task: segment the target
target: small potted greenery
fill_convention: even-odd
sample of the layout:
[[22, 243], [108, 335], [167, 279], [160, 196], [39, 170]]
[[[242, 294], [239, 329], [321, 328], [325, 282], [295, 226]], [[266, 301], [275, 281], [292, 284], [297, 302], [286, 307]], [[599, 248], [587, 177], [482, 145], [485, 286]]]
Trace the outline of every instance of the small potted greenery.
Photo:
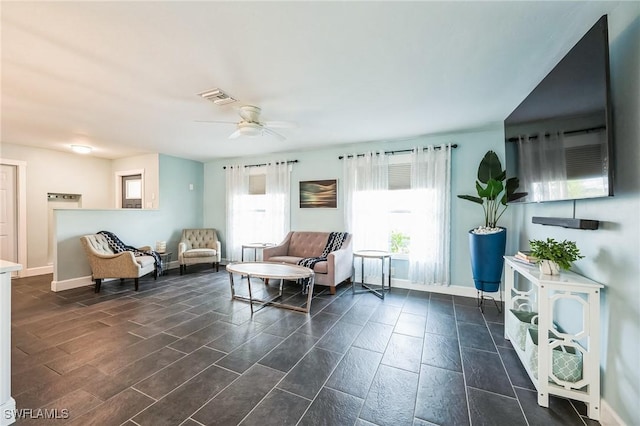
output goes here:
[[580, 253], [575, 242], [566, 240], [559, 242], [551, 238], [544, 240], [530, 240], [531, 256], [537, 259], [541, 273], [549, 275], [555, 275], [559, 274], [559, 269], [569, 270], [572, 262], [584, 258]]

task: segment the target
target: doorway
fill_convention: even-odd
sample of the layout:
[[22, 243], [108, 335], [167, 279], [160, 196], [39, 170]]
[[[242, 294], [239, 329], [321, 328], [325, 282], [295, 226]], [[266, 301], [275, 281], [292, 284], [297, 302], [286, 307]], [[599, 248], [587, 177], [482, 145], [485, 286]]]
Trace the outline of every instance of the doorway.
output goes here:
[[115, 208], [138, 209], [143, 209], [145, 204], [145, 186], [144, 169], [135, 169], [137, 170], [119, 171], [115, 172]]
[[0, 258], [14, 263], [18, 263], [18, 238], [17, 215], [17, 165], [1, 164], [0, 167]]
[[26, 197], [26, 162], [22, 161], [0, 158], [0, 223], [0, 235], [0, 257], [11, 262], [18, 263], [24, 267], [21, 271], [13, 272], [12, 276], [24, 277], [27, 273], [27, 252]]
[[142, 208], [142, 175], [140, 174], [132, 175], [122, 176], [122, 185], [121, 190], [122, 198], [121, 202], [122, 208]]

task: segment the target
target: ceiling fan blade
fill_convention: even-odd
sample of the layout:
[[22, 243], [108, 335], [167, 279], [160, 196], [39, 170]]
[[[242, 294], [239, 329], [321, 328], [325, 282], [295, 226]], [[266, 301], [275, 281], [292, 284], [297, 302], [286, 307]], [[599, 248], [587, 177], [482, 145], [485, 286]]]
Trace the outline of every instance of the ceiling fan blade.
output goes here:
[[238, 138], [241, 134], [240, 129], [237, 130], [229, 136], [229, 139], [234, 139]]
[[263, 127], [263, 131], [266, 133], [274, 136], [281, 140], [286, 140], [286, 138], [282, 135], [269, 128], [265, 127]]
[[265, 127], [274, 128], [295, 128], [297, 127], [297, 123], [292, 122], [280, 121], [267, 121], [263, 123], [262, 123]]
[[221, 121], [203, 120], [195, 120], [195, 122], [204, 123], [224, 124], [237, 124], [237, 122], [227, 121]]

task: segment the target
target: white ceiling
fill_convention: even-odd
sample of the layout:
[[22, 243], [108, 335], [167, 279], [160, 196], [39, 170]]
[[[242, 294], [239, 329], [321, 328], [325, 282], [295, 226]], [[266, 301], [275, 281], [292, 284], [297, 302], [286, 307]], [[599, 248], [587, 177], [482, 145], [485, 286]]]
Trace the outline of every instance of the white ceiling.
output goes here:
[[[1, 2], [2, 45], [1, 142], [42, 147], [67, 151], [73, 142], [94, 147], [94, 156], [116, 158], [154, 152], [202, 161], [225, 157], [261, 154], [375, 140], [399, 139], [419, 135], [480, 127], [502, 121], [594, 23], [617, 5], [610, 2], [156, 2]], [[288, 138], [284, 142], [272, 137], [228, 139], [235, 125], [201, 123], [196, 120], [237, 121], [240, 103], [261, 106], [263, 120], [296, 122], [298, 128], [278, 130]], [[217, 86], [240, 102], [220, 107], [196, 95]]]

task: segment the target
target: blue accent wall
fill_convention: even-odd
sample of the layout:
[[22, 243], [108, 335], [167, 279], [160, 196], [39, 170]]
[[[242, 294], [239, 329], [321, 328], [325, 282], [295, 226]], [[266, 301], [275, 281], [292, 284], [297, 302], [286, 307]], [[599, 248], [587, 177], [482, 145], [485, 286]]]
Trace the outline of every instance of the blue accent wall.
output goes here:
[[203, 182], [204, 164], [199, 162], [165, 155], [159, 155], [159, 189], [160, 193], [159, 208], [162, 212], [163, 219], [166, 220], [165, 232], [166, 236], [162, 237], [167, 241], [167, 249], [176, 253], [181, 234], [183, 228], [203, 228], [203, 207], [204, 187]]
[[[605, 285], [601, 299], [601, 348], [602, 397], [627, 425], [638, 424], [638, 403], [640, 396], [640, 139], [640, 2], [622, 2], [609, 16], [610, 63], [614, 129], [614, 196], [609, 198], [523, 205], [519, 208], [516, 219], [521, 248], [527, 248], [529, 239], [553, 238], [560, 240], [575, 240], [585, 258], [574, 263], [573, 270]], [[595, 231], [570, 229], [532, 224], [530, 219], [534, 216], [557, 217], [573, 217], [575, 208], [575, 218], [601, 220], [600, 229]], [[570, 325], [573, 318], [560, 318]]]

